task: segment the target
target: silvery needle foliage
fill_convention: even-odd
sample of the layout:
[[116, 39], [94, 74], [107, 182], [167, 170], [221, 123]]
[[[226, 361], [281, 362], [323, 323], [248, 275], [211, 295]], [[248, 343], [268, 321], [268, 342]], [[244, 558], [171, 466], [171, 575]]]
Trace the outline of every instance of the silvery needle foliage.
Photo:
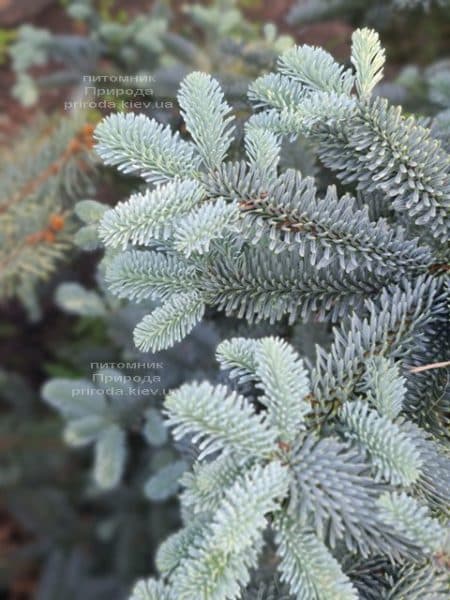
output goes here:
[[[265, 557], [294, 599], [440, 597], [446, 593], [445, 565], [449, 495], [448, 422], [449, 404], [446, 370], [426, 367], [448, 356], [448, 255], [450, 158], [426, 128], [371, 92], [382, 76], [384, 54], [376, 33], [364, 28], [353, 33], [352, 68], [343, 68], [324, 50], [305, 46], [289, 50], [279, 58], [279, 72], [256, 79], [249, 92], [257, 112], [246, 124], [242, 161], [228, 160], [233, 139], [233, 116], [217, 82], [208, 75], [194, 72], [183, 81], [178, 98], [190, 140], [151, 120], [134, 114], [109, 116], [96, 128], [97, 150], [107, 164], [144, 178], [149, 188], [103, 214], [97, 230], [106, 247], [107, 280], [113, 293], [132, 300], [156, 299], [161, 304], [137, 325], [133, 338], [142, 351], [166, 349], [189, 334], [210, 307], [254, 322], [287, 319], [290, 324], [312, 318], [336, 322], [330, 350], [318, 348], [315, 364], [307, 371], [293, 348], [280, 338], [235, 339], [219, 345], [218, 360], [249, 394], [204, 382], [187, 384], [168, 395], [164, 406], [176, 439], [187, 438], [198, 447], [198, 459], [190, 473], [183, 476], [182, 508], [186, 527], [162, 545], [156, 562], [162, 578], [137, 583], [131, 600], [225, 600], [242, 598], [259, 582]], [[340, 179], [339, 193], [334, 186], [319, 192], [319, 184], [294, 169], [281, 170], [278, 159], [283, 140], [300, 134], [312, 141], [323, 164]], [[409, 368], [424, 365], [419, 374]]]
[[[209, 306], [252, 321], [309, 318], [339, 320], [353, 309], [364, 313], [367, 302], [379, 302], [384, 293], [391, 297], [401, 289], [433, 288], [448, 260], [449, 158], [426, 129], [380, 99], [370, 100], [370, 91], [380, 78], [384, 57], [375, 33], [363, 29], [354, 33], [352, 59], [356, 70], [343, 69], [323, 50], [309, 47], [295, 48], [280, 57], [280, 73], [263, 76], [251, 86], [250, 97], [262, 109], [246, 124], [245, 157], [240, 163], [225, 160], [233, 139], [232, 115], [217, 82], [206, 74], [192, 73], [183, 81], [178, 98], [191, 140], [184, 140], [176, 132], [142, 115], [116, 114], [106, 118], [96, 129], [97, 150], [106, 164], [115, 165], [123, 172], [141, 175], [150, 186], [104, 214], [98, 233], [112, 256], [106, 273], [110, 287], [117, 295], [139, 301], [151, 297], [162, 304], [135, 327], [135, 344], [143, 351], [165, 349], [186, 336], [201, 319]], [[293, 137], [300, 133], [311, 137], [324, 164], [350, 185], [347, 193], [339, 194], [333, 185], [321, 194], [314, 180], [292, 169], [280, 172], [278, 162], [283, 133]], [[388, 216], [373, 221], [369, 204], [378, 193], [388, 205]]]
[[[348, 395], [332, 418], [319, 429], [311, 418], [311, 397], [316, 384], [314, 372], [309, 373], [293, 348], [280, 338], [268, 337], [259, 339], [236, 338], [220, 343], [216, 354], [220, 364], [238, 384], [253, 382], [253, 395], [245, 396], [222, 385], [190, 383], [168, 394], [165, 403], [167, 419], [176, 440], [189, 436], [200, 452], [191, 472], [183, 474], [180, 498], [185, 527], [161, 544], [155, 561], [162, 578], [137, 582], [131, 600], [211, 600], [244, 598], [245, 588], [255, 577], [265, 541], [270, 540], [273, 556], [270, 562], [289, 591], [288, 598], [310, 599], [405, 598], [443, 598], [449, 581], [433, 562], [445, 549], [447, 499], [439, 499], [440, 482], [429, 479], [437, 455], [448, 482], [449, 462], [430, 435], [405, 419], [403, 408], [408, 388], [395, 363], [383, 357], [366, 363], [358, 392]], [[426, 494], [435, 496], [434, 510], [426, 504]], [[382, 579], [375, 559], [384, 562]], [[382, 384], [379, 377], [387, 373], [388, 387]]]

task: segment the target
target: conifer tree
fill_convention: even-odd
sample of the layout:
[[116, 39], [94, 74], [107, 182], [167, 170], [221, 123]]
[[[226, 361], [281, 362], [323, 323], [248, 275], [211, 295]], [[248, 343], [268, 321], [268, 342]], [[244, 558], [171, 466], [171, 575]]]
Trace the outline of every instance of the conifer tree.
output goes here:
[[[307, 600], [366, 598], [445, 597], [449, 587], [446, 571], [449, 486], [448, 428], [449, 402], [445, 364], [448, 359], [448, 293], [450, 206], [450, 157], [425, 125], [371, 93], [382, 77], [385, 55], [376, 32], [362, 28], [354, 33], [350, 69], [340, 65], [323, 49], [306, 46], [292, 48], [280, 57], [277, 72], [257, 78], [248, 91], [256, 113], [246, 122], [242, 158], [235, 161], [233, 114], [218, 84], [210, 75], [194, 72], [183, 81], [178, 98], [189, 136], [185, 138], [145, 116], [110, 115], [96, 129], [97, 150], [105, 163], [144, 179], [148, 187], [102, 215], [97, 232], [106, 249], [106, 279], [113, 293], [133, 301], [153, 300], [160, 304], [137, 325], [133, 334], [137, 347], [145, 352], [167, 349], [187, 336], [212, 308], [254, 323], [262, 320], [292, 325], [312, 319], [334, 323], [331, 347], [317, 349], [315, 363], [307, 368], [295, 348], [278, 336], [236, 338], [220, 343], [216, 358], [234, 381], [233, 390], [222, 383], [187, 383], [167, 395], [163, 408], [176, 440], [194, 445], [198, 455], [191, 471], [182, 476], [181, 506], [185, 527], [162, 545], [156, 558], [160, 579], [138, 582], [131, 600], [232, 600], [279, 587], [280, 595]], [[336, 176], [336, 185], [327, 187], [294, 169], [284, 169], [279, 161], [283, 143], [300, 135], [311, 141], [321, 163]], [[267, 568], [273, 577], [267, 588], [264, 578]]]

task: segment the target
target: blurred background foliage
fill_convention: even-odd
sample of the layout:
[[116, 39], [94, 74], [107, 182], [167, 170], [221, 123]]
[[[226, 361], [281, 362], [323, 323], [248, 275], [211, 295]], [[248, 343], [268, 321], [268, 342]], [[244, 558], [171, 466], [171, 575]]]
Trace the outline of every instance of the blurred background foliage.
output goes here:
[[[104, 113], [123, 109], [146, 113], [177, 128], [181, 125], [175, 95], [179, 83], [190, 70], [205, 70], [220, 80], [228, 98], [242, 117], [250, 111], [244, 95], [249, 81], [272, 67], [278, 54], [294, 43], [322, 45], [338, 58], [347, 57], [352, 28], [365, 24], [378, 29], [389, 56], [387, 78], [377, 92], [428, 120], [438, 137], [448, 142], [450, 127], [450, 8], [448, 2], [337, 0], [217, 0], [201, 2], [130, 0], [42, 0], [31, 3], [21, 0], [0, 3], [0, 140], [1, 146], [0, 249], [0, 598], [11, 600], [110, 600], [126, 598], [132, 582], [152, 571], [153, 554], [158, 543], [179, 525], [176, 478], [189, 460], [189, 453], [169, 443], [163, 427], [151, 427], [165, 391], [193, 377], [218, 379], [213, 357], [218, 341], [235, 334], [245, 335], [245, 326], [212, 313], [188, 340], [168, 351], [151, 356], [151, 362], [162, 365], [158, 387], [152, 399], [126, 398], [126, 410], [118, 410], [115, 424], [98, 422], [95, 435], [76, 422], [64, 406], [64, 394], [92, 386], [92, 363], [128, 364], [150, 360], [133, 348], [131, 330], [147, 307], [130, 305], [113, 298], [104, 287], [95, 234], [95, 215], [136, 189], [136, 179], [120, 177], [100, 165], [92, 150], [92, 129]], [[105, 430], [121, 439], [124, 465], [120, 472], [105, 474], [96, 469], [96, 457], [105, 443]], [[326, 326], [296, 326], [289, 337], [307, 356], [316, 341], [326, 346], [330, 336]], [[324, 186], [329, 175], [315, 164], [302, 141], [286, 149], [285, 163], [294, 162], [307, 174], [316, 174]], [[55, 389], [47, 381], [56, 377], [68, 384]], [[132, 377], [138, 373], [124, 368], [116, 377]], [[72, 110], [76, 104], [85, 104], [83, 111]], [[147, 106], [127, 104], [131, 99]], [[129, 76], [141, 77], [130, 85]]]

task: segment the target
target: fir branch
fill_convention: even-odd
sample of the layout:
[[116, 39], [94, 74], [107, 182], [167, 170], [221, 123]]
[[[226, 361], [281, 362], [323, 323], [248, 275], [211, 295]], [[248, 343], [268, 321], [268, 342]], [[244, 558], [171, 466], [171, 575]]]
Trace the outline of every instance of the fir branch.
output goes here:
[[217, 306], [227, 314], [234, 314], [251, 322], [257, 322], [265, 318], [274, 323], [287, 314], [291, 323], [298, 318], [306, 319], [312, 314], [321, 319], [329, 318], [334, 321], [346, 314], [351, 307], [360, 309], [365, 298], [378, 296], [386, 280], [381, 280], [375, 275], [362, 275], [358, 268], [349, 273], [344, 273], [338, 268], [331, 266], [326, 269], [317, 269], [311, 265], [310, 252], [301, 260], [289, 252], [281, 259], [268, 249], [257, 247], [244, 250], [238, 258], [230, 252], [224, 253], [216, 263], [209, 266], [208, 271], [209, 278], [205, 278], [204, 287], [204, 296], [207, 302]]
[[211, 523], [202, 536], [197, 538], [189, 549], [189, 554], [172, 578], [174, 595], [181, 600], [189, 600], [194, 596], [200, 600], [209, 600], [213, 598], [219, 600], [232, 599], [237, 600], [240, 596], [240, 589], [249, 582], [249, 569], [255, 565], [261, 541], [262, 532], [266, 526], [266, 515], [277, 508], [277, 501], [285, 495], [287, 490], [287, 472], [279, 463], [274, 462], [264, 467], [257, 468], [239, 480], [225, 493], [224, 498]]
[[391, 526], [383, 522], [377, 511], [377, 500], [383, 488], [368, 475], [368, 466], [358, 451], [333, 438], [309, 436], [297, 445], [290, 460], [294, 480], [291, 486], [290, 511], [296, 515], [301, 525], [311, 523], [319, 538], [325, 537], [332, 549], [342, 539], [350, 552], [358, 551], [364, 556], [376, 552], [398, 559], [417, 555], [417, 546], [404, 536], [393, 532]]
[[402, 409], [404, 400], [406, 393], [406, 380], [400, 376], [400, 370], [396, 364], [383, 357], [378, 357], [371, 360], [367, 361], [366, 371], [361, 387], [366, 393], [368, 401], [375, 407], [380, 414], [385, 416], [392, 420], [396, 418]]
[[403, 348], [414, 339], [414, 336], [420, 336], [420, 330], [430, 321], [439, 301], [439, 287], [436, 281], [421, 277], [413, 286], [408, 282], [389, 290], [384, 290], [378, 302], [367, 303], [369, 317], [361, 319], [357, 314], [352, 314], [349, 327], [336, 328], [334, 342], [329, 353], [318, 350], [316, 367], [312, 373], [313, 392], [318, 402], [323, 408], [330, 403], [343, 401], [351, 395], [364, 374], [364, 361], [372, 357], [388, 355], [392, 358], [401, 355]]
[[364, 28], [354, 32], [352, 36], [352, 53], [351, 60], [355, 68], [356, 74], [356, 88], [359, 95], [362, 99], [370, 97], [374, 87], [383, 77], [383, 68], [385, 60], [385, 54], [384, 50], [381, 46], [378, 34], [370, 29]]
[[322, 48], [306, 46], [307, 45], [288, 49], [279, 59], [278, 66], [280, 73], [302, 84], [312, 91], [332, 91], [338, 93], [349, 94], [354, 84], [354, 77], [350, 70], [344, 68], [336, 63], [332, 56]]
[[339, 564], [326, 547], [315, 535], [303, 529], [291, 517], [284, 517], [276, 526], [276, 538], [282, 558], [278, 567], [282, 575], [282, 580], [288, 582], [291, 592], [298, 598], [304, 600], [356, 600], [358, 596], [348, 577], [343, 573]]
[[133, 195], [128, 201], [119, 203], [116, 207], [105, 212], [99, 224], [99, 236], [107, 246], [114, 248], [121, 247], [125, 249], [129, 243], [143, 245], [149, 244], [156, 239], [165, 240], [172, 236], [186, 214], [201, 202], [204, 195], [204, 190], [197, 182], [188, 179], [180, 181], [173, 181], [152, 191], [147, 190], [146, 193]]
[[171, 295], [169, 299], [161, 306], [148, 315], [135, 327], [133, 335], [136, 346], [144, 352], [161, 350], [171, 346], [188, 335], [201, 319], [205, 309], [198, 294], [194, 292], [185, 292]]
[[212, 241], [225, 238], [227, 234], [234, 228], [239, 215], [237, 207], [233, 204], [228, 204], [220, 199], [216, 201], [205, 203], [199, 208], [192, 211], [183, 218], [178, 225], [174, 234], [174, 248], [189, 257], [193, 253], [204, 254], [208, 252]]
[[191, 286], [195, 287], [195, 282], [200, 282], [194, 266], [185, 262], [177, 256], [165, 255], [161, 252], [139, 251], [129, 251], [117, 255], [108, 263], [105, 278], [112, 292], [121, 298], [128, 298], [138, 301], [148, 298], [165, 300], [176, 294], [181, 294]]
[[248, 95], [256, 108], [264, 108], [271, 107], [283, 110], [299, 104], [304, 97], [305, 91], [302, 85], [279, 73], [269, 73], [258, 78], [250, 84]]
[[169, 576], [189, 554], [189, 550], [196, 538], [201, 535], [206, 522], [199, 518], [191, 521], [188, 526], [168, 537], [159, 547], [156, 555], [155, 562], [159, 572], [165, 576]]
[[237, 460], [232, 456], [225, 454], [209, 462], [200, 462], [193, 465], [192, 472], [188, 472], [184, 474], [180, 482], [184, 489], [181, 494], [180, 498], [184, 508], [191, 510], [195, 514], [213, 511], [217, 509], [220, 503], [224, 490], [232, 485], [247, 467], [251, 460], [245, 459], [241, 461]]
[[[411, 117], [405, 118], [399, 107], [390, 107], [386, 99], [378, 98], [369, 101], [369, 94], [375, 82], [379, 79], [383, 56], [376, 33], [367, 30], [359, 30], [354, 33], [354, 62], [357, 68], [357, 86], [363, 97], [360, 101], [351, 92], [353, 77], [336, 64], [330, 55], [316, 48], [298, 47], [289, 51], [280, 60], [279, 70], [296, 84], [301, 80], [311, 91], [299, 101], [295, 100], [286, 108], [276, 107], [255, 117], [254, 121], [260, 126], [285, 135], [305, 134], [317, 141], [319, 155], [325, 165], [336, 173], [345, 184], [356, 182], [359, 190], [370, 192], [376, 190], [389, 195], [394, 209], [418, 227], [428, 226], [434, 237], [445, 243], [449, 234], [449, 157], [428, 130]], [[264, 102], [272, 95], [269, 90], [275, 83], [275, 79], [267, 79], [251, 96]]]
[[309, 392], [309, 378], [302, 362], [295, 351], [287, 343], [280, 339], [267, 337], [257, 341], [255, 345], [255, 375], [258, 381], [258, 385], [265, 394], [257, 399], [267, 407], [269, 420], [278, 431], [282, 442], [289, 443], [293, 441], [300, 431], [305, 416], [311, 408], [305, 399]]
[[139, 175], [149, 182], [157, 183], [166, 181], [177, 176], [188, 178], [196, 175], [199, 164], [199, 157], [196, 153], [193, 145], [180, 139], [178, 132], [173, 134], [168, 126], [163, 126], [143, 115], [127, 114], [114, 114], [107, 117], [98, 125], [95, 131], [95, 138], [97, 142], [95, 149], [106, 165], [116, 166], [122, 173]]
[[187, 76], [181, 85], [178, 95], [178, 99], [187, 128], [198, 148], [200, 154], [205, 165], [210, 169], [218, 167], [225, 157], [226, 153], [233, 138], [233, 128], [229, 126], [233, 119], [229, 114], [231, 109], [224, 99], [223, 94], [217, 81], [205, 73], [195, 72]]
[[403, 600], [404, 597], [410, 600], [421, 600], [428, 595], [431, 598], [444, 598], [448, 593], [448, 573], [444, 570], [440, 570], [433, 565], [427, 563], [423, 564], [405, 565], [401, 568], [396, 580], [386, 596], [388, 600]]
[[366, 403], [362, 401], [346, 402], [342, 408], [340, 415], [346, 426], [346, 435], [359, 441], [369, 452], [372, 461], [380, 476], [394, 484], [401, 484], [407, 486], [415, 482], [419, 477], [421, 470], [421, 464], [420, 455], [413, 442], [402, 432], [400, 427], [384, 416], [380, 416], [373, 410], [369, 409]]
[[201, 384], [186, 384], [177, 391], [170, 393], [166, 399], [165, 406], [169, 416], [168, 424], [174, 427], [174, 439], [179, 439], [188, 434], [194, 435], [193, 442], [197, 444], [201, 451], [200, 459], [217, 451], [223, 450], [226, 446], [233, 448], [234, 452], [243, 457], [261, 457], [268, 456], [274, 449], [277, 432], [264, 422], [263, 418], [255, 413], [254, 409], [245, 398], [234, 392], [228, 394], [228, 390], [223, 386], [213, 387], [206, 383]]
[[256, 375], [256, 357], [255, 359], [256, 340], [244, 338], [235, 338], [221, 342], [216, 351], [216, 357], [220, 365], [221, 369], [228, 370], [228, 375], [230, 379], [237, 379], [241, 383], [255, 379]]
[[262, 184], [268, 182], [276, 177], [278, 164], [280, 159], [281, 141], [278, 136], [268, 130], [252, 127], [250, 122], [246, 124], [245, 139], [245, 143], [246, 155], [248, 158], [249, 169], [259, 173]]
[[134, 587], [129, 600], [174, 600], [173, 596], [168, 591], [163, 583], [150, 579], [143, 581], [139, 581]]
[[433, 553], [442, 546], [445, 533], [439, 522], [428, 515], [428, 510], [412, 498], [405, 493], [391, 492], [393, 493], [386, 493], [379, 498], [378, 503], [384, 520], [388, 522], [393, 528], [410, 538], [414, 543], [422, 548], [425, 553]]
[[409, 420], [401, 420], [400, 427], [413, 442], [416, 450], [419, 454], [422, 465], [419, 479], [414, 486], [414, 493], [425, 502], [430, 508], [432, 514], [438, 517], [442, 516], [447, 519], [450, 517], [450, 508], [448, 500], [450, 495], [449, 483], [450, 481], [450, 458], [441, 444], [428, 433]]
[[340, 268], [350, 271], [358, 266], [362, 266], [377, 273], [385, 273], [388, 269], [393, 272], [400, 273], [404, 270], [421, 270], [431, 262], [431, 250], [417, 245], [417, 240], [408, 240], [400, 228], [391, 228], [383, 219], [374, 224], [369, 218], [367, 209], [357, 210], [353, 199], [347, 196], [338, 199], [334, 186], [329, 188], [324, 198], [318, 200], [316, 187], [312, 178], [303, 179], [299, 173], [287, 171], [255, 199], [241, 201], [240, 208], [243, 213], [250, 216], [250, 237], [255, 241], [262, 237], [271, 238], [273, 251], [279, 252], [286, 248], [304, 254], [306, 245], [310, 244], [314, 250], [311, 254], [312, 260], [320, 267], [326, 266], [333, 261], [338, 261]]
[[319, 154], [325, 166], [333, 170], [345, 184], [356, 182], [361, 191], [379, 190], [389, 195], [394, 209], [419, 226], [427, 226], [435, 237], [444, 243], [449, 238], [449, 220], [450, 160], [437, 141], [431, 137], [430, 131], [418, 124], [413, 117], [404, 118], [399, 107], [390, 107], [385, 99], [375, 98], [372, 102], [361, 106], [359, 113], [350, 115], [336, 134], [324, 127], [318, 128], [314, 134], [320, 145]]

